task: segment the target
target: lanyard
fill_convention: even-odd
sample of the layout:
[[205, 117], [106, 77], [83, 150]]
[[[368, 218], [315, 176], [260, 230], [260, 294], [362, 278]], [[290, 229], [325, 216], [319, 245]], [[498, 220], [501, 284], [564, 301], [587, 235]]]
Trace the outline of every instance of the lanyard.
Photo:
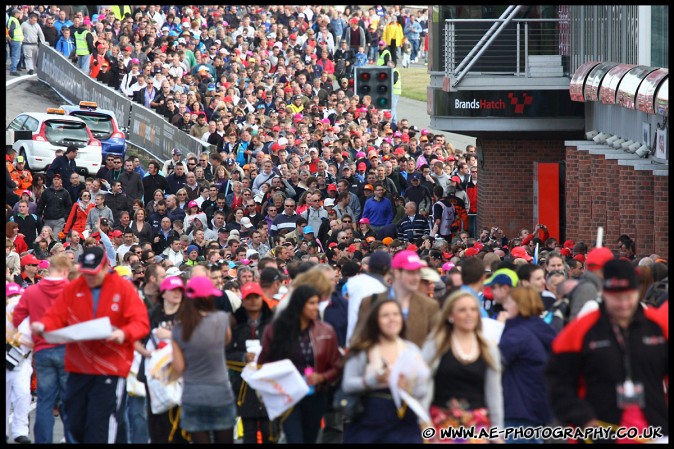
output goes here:
[[626, 374], [626, 379], [632, 379], [632, 375], [631, 362], [629, 350], [628, 346], [624, 340], [629, 339], [629, 334], [627, 329], [623, 332], [620, 328], [615, 322], [611, 321], [611, 327], [615, 336], [617, 342], [623, 354], [623, 361], [624, 367]]

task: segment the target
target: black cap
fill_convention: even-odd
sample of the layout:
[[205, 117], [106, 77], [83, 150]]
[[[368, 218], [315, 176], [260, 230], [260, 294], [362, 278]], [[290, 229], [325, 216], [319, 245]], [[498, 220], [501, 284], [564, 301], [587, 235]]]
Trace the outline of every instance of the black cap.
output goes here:
[[92, 247], [88, 247], [84, 250], [80, 260], [80, 271], [85, 274], [96, 274], [103, 268], [106, 258], [104, 250], [99, 246], [94, 246]]
[[639, 287], [639, 280], [636, 270], [630, 261], [618, 259], [614, 259], [606, 262], [603, 268], [604, 279], [603, 290], [610, 293], [615, 292], [620, 292], [632, 290], [637, 290]]
[[101, 218], [100, 223], [101, 226], [109, 226], [109, 220], [106, 218]]
[[421, 174], [417, 172], [414, 172], [410, 174], [409, 177], [410, 180], [415, 180], [413, 179], [421, 180], [422, 178]]
[[223, 227], [218, 230], [219, 233], [225, 233], [230, 231], [225, 227]]
[[275, 281], [279, 281], [284, 279], [284, 275], [278, 270], [272, 267], [265, 267], [260, 274], [260, 281], [266, 284], [270, 284]]
[[381, 250], [378, 250], [373, 252], [369, 259], [368, 266], [369, 270], [380, 273], [390, 270], [391, 266], [391, 257], [389, 253]]

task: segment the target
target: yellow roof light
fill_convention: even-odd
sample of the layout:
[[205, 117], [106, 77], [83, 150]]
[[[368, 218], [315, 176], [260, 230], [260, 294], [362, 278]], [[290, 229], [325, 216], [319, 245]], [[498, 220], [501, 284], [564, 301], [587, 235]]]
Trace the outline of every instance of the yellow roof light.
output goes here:
[[79, 107], [82, 108], [91, 108], [95, 109], [97, 108], [97, 104], [96, 102], [86, 101], [80, 101], [79, 103]]
[[54, 114], [65, 115], [65, 110], [60, 108], [47, 108], [46, 112], [50, 114]]

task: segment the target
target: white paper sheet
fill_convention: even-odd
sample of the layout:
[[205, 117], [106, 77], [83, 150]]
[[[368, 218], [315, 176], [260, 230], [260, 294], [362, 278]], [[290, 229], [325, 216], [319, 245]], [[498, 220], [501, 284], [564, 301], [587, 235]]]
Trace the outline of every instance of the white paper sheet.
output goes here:
[[270, 421], [279, 416], [302, 399], [309, 392], [309, 388], [304, 379], [289, 359], [286, 359], [265, 364], [257, 370], [254, 364], [249, 364], [244, 367], [241, 376], [258, 394], [264, 402]]
[[482, 317], [482, 333], [485, 338], [497, 344], [499, 343], [505, 324], [492, 318], [488, 318]]
[[45, 332], [43, 336], [48, 343], [53, 344], [59, 344], [80, 341], [106, 339], [112, 335], [112, 328], [109, 317], [100, 318], [84, 322], [69, 326], [49, 332]]
[[[403, 399], [419, 418], [426, 418], [428, 415], [421, 404], [409, 394], [398, 387], [398, 380], [403, 374], [410, 385], [423, 384], [428, 382], [430, 378], [430, 370], [421, 356], [420, 352], [407, 349], [399, 356], [391, 370], [389, 381], [389, 387], [394, 404], [398, 408], [401, 408]], [[429, 418], [426, 422], [430, 422]]]

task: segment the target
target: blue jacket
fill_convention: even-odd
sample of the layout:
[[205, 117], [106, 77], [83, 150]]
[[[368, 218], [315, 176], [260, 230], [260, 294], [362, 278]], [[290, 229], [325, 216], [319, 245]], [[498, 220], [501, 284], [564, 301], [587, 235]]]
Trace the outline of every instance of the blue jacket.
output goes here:
[[332, 294], [328, 304], [325, 309], [323, 315], [323, 321], [330, 324], [334, 329], [337, 336], [339, 347], [346, 347], [347, 320], [348, 318], [348, 305], [347, 300], [339, 293], [344, 282], [338, 284]]
[[370, 220], [370, 224], [374, 226], [384, 226], [392, 223], [394, 215], [391, 201], [385, 197], [380, 201], [376, 201], [374, 197], [371, 197], [365, 203], [362, 218], [367, 218]]
[[525, 419], [543, 425], [551, 422], [552, 414], [548, 399], [544, 370], [550, 356], [552, 342], [556, 335], [554, 329], [537, 316], [526, 318], [519, 316], [507, 320], [499, 344], [502, 358], [503, 370], [502, 378], [505, 419]]
[[70, 57], [71, 52], [75, 47], [74, 39], [71, 36], [68, 40], [62, 35], [56, 43], [55, 49], [62, 54], [67, 58]]

